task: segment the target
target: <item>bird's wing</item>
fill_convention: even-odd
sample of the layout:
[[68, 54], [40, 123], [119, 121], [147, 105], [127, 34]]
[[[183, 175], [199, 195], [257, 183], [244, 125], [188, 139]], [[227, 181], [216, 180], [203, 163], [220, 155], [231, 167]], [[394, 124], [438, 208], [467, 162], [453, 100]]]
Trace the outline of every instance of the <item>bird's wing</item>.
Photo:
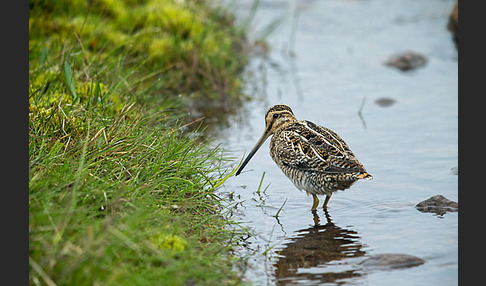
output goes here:
[[312, 171], [330, 173], [344, 173], [365, 172], [363, 165], [359, 162], [342, 138], [331, 130], [308, 121], [299, 121], [277, 134], [279, 143], [274, 146], [282, 164], [295, 168]]

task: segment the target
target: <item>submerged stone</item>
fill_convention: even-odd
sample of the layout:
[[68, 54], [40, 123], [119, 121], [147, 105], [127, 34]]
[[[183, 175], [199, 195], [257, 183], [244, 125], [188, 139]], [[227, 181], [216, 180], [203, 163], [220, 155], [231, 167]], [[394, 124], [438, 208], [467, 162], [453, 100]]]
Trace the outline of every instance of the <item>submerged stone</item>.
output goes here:
[[454, 166], [456, 167], [452, 167], [451, 170], [451, 171], [453, 175], [458, 175], [458, 166]]
[[399, 69], [403, 71], [407, 71], [426, 66], [427, 60], [423, 55], [416, 52], [411, 51], [407, 51], [391, 56], [385, 63], [386, 65], [394, 67]]
[[425, 263], [424, 259], [411, 255], [404, 254], [390, 253], [381, 254], [373, 255], [359, 263], [364, 267], [369, 269], [386, 270], [398, 269], [403, 268], [407, 268], [421, 265]]
[[381, 107], [388, 107], [396, 103], [396, 100], [392, 98], [384, 97], [382, 97], [375, 100], [375, 103]]
[[447, 212], [458, 212], [458, 203], [450, 200], [441, 195], [437, 195], [430, 198], [419, 203], [415, 206], [419, 211], [424, 212], [430, 212], [435, 213], [439, 215], [443, 215]]

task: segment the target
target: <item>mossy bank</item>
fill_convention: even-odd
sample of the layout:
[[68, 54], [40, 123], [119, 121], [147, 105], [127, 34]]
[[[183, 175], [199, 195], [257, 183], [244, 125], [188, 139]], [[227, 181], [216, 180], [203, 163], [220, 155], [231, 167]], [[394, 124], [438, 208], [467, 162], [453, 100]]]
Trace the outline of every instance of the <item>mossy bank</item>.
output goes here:
[[145, 0], [42, 1], [30, 0], [29, 5], [29, 285], [234, 285], [240, 282], [240, 274], [234, 271], [235, 258], [230, 255], [237, 234], [227, 229], [230, 223], [221, 200], [213, 192], [230, 171], [224, 165], [229, 159], [221, 150], [212, 148], [195, 132], [188, 132], [186, 126], [198, 126], [183, 115], [194, 106], [240, 100], [240, 73], [247, 60], [243, 29], [235, 25], [231, 14], [207, 1]]
[[[103, 79], [115, 85], [109, 87], [121, 86], [124, 94], [149, 109], [164, 110], [171, 108], [185, 112], [189, 106], [219, 105], [223, 108], [228, 107], [232, 101], [239, 101], [242, 97], [240, 90], [242, 84], [238, 75], [248, 61], [244, 28], [236, 25], [233, 15], [209, 1], [171, 0], [125, 0], [121, 1], [103, 0], [67, 0], [63, 1], [45, 0], [29, 0], [29, 62], [52, 65], [45, 72], [55, 72], [56, 62], [62, 65], [64, 61], [68, 61], [74, 70], [80, 70], [78, 81], [92, 82], [93, 78]], [[117, 102], [119, 98], [111, 98]]]

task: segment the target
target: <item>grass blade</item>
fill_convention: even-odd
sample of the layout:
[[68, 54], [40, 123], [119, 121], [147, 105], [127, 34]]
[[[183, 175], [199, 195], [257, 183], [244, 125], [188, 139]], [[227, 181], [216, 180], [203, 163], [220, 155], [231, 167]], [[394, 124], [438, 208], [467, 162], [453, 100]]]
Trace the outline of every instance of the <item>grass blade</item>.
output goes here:
[[72, 102], [76, 103], [78, 99], [78, 97], [75, 86], [74, 81], [72, 70], [69, 63], [66, 60], [64, 63], [64, 70], [65, 74], [66, 82], [71, 94], [73, 95], [74, 99], [74, 101]]
[[260, 196], [260, 191], [263, 181], [263, 180], [265, 176], [265, 172], [263, 172], [259, 185], [257, 190], [257, 194]]
[[222, 184], [230, 177], [236, 172], [241, 165], [243, 161], [244, 157], [245, 156], [243, 156], [238, 165], [227, 175], [223, 178], [219, 180], [217, 180], [216, 184], [214, 184], [213, 188], [216, 189]]
[[277, 212], [274, 216], [276, 218], [278, 218], [280, 212], [286, 203], [288, 199], [287, 197], [284, 202]]
[[46, 61], [49, 50], [49, 47], [45, 47], [42, 51], [39, 58], [39, 66], [41, 66]]
[[44, 281], [48, 286], [55, 286], [57, 285], [45, 272], [42, 268], [42, 267], [37, 264], [36, 261], [29, 256], [29, 264], [35, 272], [37, 272]]

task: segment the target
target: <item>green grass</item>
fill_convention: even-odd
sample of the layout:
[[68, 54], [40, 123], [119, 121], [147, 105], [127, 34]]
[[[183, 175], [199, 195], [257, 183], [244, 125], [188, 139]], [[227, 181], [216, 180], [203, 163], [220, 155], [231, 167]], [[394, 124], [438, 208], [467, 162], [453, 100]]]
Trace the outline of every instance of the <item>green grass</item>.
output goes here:
[[228, 252], [232, 246], [227, 243], [233, 234], [225, 228], [228, 223], [220, 213], [222, 201], [212, 193], [211, 181], [219, 179], [208, 175], [221, 169], [220, 151], [195, 142], [197, 137], [190, 139], [178, 132], [161, 128], [147, 128], [141, 120], [126, 121], [121, 113], [111, 125], [102, 127], [90, 123], [85, 138], [53, 140], [46, 138], [30, 142], [29, 221], [30, 282], [36, 284], [51, 280], [60, 285], [90, 285], [98, 283], [105, 285], [152, 285], [157, 281], [167, 285], [180, 285], [193, 280], [201, 284], [233, 284], [240, 278], [232, 271], [232, 262]]
[[[234, 24], [234, 17], [223, 9], [214, 7], [210, 1], [142, 0], [88, 0], [29, 0], [29, 61], [42, 64], [63, 63], [67, 61], [73, 70], [80, 69], [84, 72], [76, 79], [86, 83], [97, 77], [104, 78], [111, 82], [116, 82], [124, 88], [122, 94], [136, 100], [146, 109], [165, 110], [170, 108], [183, 114], [192, 109], [201, 110], [208, 106], [218, 106], [222, 109], [237, 103], [243, 98], [240, 90], [242, 86], [239, 74], [248, 61], [244, 29]], [[60, 70], [49, 70], [54, 73], [62, 71], [62, 66]]]
[[[234, 223], [226, 217], [224, 203], [213, 192], [233, 173], [224, 166], [230, 160], [221, 149], [210, 148], [197, 122], [183, 116], [193, 105], [239, 99], [239, 73], [246, 61], [242, 29], [235, 26], [231, 15], [220, 8], [213, 7], [206, 1], [133, 0], [117, 1], [104, 0], [82, 1], [30, 0], [29, 6], [29, 285], [234, 285], [240, 283], [241, 274], [234, 271], [235, 258], [230, 254], [235, 242]], [[187, 131], [187, 125], [194, 127], [195, 131]]]

